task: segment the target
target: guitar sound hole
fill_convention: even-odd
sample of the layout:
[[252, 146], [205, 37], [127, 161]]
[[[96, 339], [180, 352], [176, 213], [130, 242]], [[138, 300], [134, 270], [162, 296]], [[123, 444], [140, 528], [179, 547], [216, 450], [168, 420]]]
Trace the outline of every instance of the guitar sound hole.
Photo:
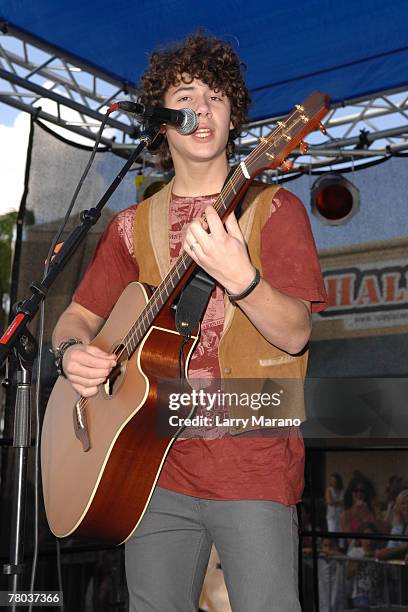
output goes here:
[[103, 384], [103, 389], [105, 396], [112, 397], [116, 394], [124, 380], [127, 364], [127, 354], [122, 345], [118, 345], [112, 352], [116, 354], [118, 359], [116, 365], [111, 371], [105, 382]]

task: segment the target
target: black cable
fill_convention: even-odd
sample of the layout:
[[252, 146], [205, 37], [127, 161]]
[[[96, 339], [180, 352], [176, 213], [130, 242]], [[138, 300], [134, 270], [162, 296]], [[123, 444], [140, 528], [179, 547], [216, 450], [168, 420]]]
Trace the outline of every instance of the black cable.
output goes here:
[[[61, 593], [63, 592], [62, 581], [62, 570], [61, 555], [61, 551], [60, 540], [57, 538], [55, 538], [57, 555], [57, 563], [58, 585], [58, 589]], [[64, 608], [65, 606], [64, 602], [64, 598], [62, 598], [62, 601], [61, 612], [64, 612]]]
[[44, 271], [43, 280], [47, 274], [55, 248], [66, 226], [78, 196], [95, 157], [101, 137], [109, 115], [109, 109], [103, 117], [88, 163], [79, 181], [64, 218], [51, 244], [47, 257]]
[[[30, 592], [34, 591], [38, 557], [39, 506], [39, 466], [40, 444], [40, 386], [44, 335], [45, 313], [45, 302], [42, 301], [40, 307], [39, 335], [36, 374], [35, 415], [35, 443], [34, 466], [34, 543], [33, 558], [30, 582]], [[56, 246], [66, 226], [81, 189], [88, 174], [95, 157], [102, 134], [109, 114], [109, 109], [105, 115], [101, 123], [90, 158], [80, 179], [74, 193], [64, 218], [51, 244], [47, 257], [44, 269], [43, 279], [46, 277]], [[60, 590], [62, 591], [61, 557], [57, 553], [58, 577]], [[29, 612], [32, 612], [32, 603], [29, 607]]]

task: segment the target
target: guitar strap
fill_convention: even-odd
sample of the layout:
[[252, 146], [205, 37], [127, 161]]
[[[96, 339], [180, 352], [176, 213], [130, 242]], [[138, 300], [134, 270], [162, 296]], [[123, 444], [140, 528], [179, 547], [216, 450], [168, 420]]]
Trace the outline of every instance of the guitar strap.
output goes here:
[[201, 267], [197, 267], [181, 293], [179, 299], [174, 303], [175, 311], [175, 320], [177, 331], [184, 337], [189, 338], [196, 327], [202, 318], [212, 292], [215, 286], [215, 281]]

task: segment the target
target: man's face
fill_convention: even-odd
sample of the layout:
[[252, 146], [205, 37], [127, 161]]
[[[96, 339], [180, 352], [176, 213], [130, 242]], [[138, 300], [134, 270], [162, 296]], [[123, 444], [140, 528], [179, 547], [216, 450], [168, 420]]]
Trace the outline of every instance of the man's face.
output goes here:
[[229, 132], [233, 127], [230, 117], [230, 100], [220, 92], [213, 91], [210, 87], [195, 78], [191, 83], [185, 83], [182, 79], [177, 86], [170, 86], [164, 96], [164, 106], [175, 109], [190, 108], [196, 112], [199, 122], [198, 128], [190, 135], [180, 135], [173, 126], [166, 126], [167, 138], [175, 167], [179, 159], [199, 162], [213, 160], [217, 158], [225, 159], [225, 149], [229, 136]]

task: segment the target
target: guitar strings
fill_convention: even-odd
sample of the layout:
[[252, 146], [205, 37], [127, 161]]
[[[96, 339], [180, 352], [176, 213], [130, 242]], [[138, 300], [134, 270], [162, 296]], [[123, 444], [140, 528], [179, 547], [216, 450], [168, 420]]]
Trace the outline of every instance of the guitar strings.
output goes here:
[[[133, 352], [150, 325], [153, 319], [157, 314], [171, 293], [175, 288], [174, 280], [180, 281], [180, 271], [184, 274], [193, 262], [192, 258], [188, 254], [184, 252], [164, 278], [156, 290], [148, 303], [121, 343], [124, 347], [119, 356], [122, 356], [124, 350], [129, 348]], [[284, 131], [291, 131], [302, 119], [298, 119], [288, 126], [283, 130], [280, 126], [269, 135], [268, 139], [272, 139], [272, 141], [262, 142], [247, 158], [246, 162], [249, 166], [263, 156], [265, 148], [275, 147], [284, 136]], [[218, 213], [226, 211], [224, 196], [228, 199], [232, 192], [236, 195], [235, 182], [238, 178], [238, 182], [242, 180], [242, 171], [239, 166], [222, 192], [213, 206]], [[292, 117], [291, 115], [286, 122], [289, 123]], [[171, 288], [169, 292], [168, 288], [171, 282]], [[273, 140], [273, 136], [278, 136], [274, 139]], [[297, 111], [292, 114], [296, 115]]]
[[[192, 258], [185, 252], [184, 252], [161, 282], [154, 293], [149, 302], [123, 340], [126, 347], [130, 344], [131, 351], [133, 351], [141, 340], [140, 333], [144, 334], [151, 323], [151, 315], [156, 316], [159, 310], [153, 312], [159, 300], [162, 302], [158, 309], [164, 304], [175, 287], [173, 280], [180, 281], [180, 271], [184, 274], [193, 262]], [[223, 194], [224, 193], [227, 199], [232, 193], [237, 194], [234, 181], [238, 178], [238, 182], [242, 180], [242, 171], [239, 166], [224, 189], [220, 194], [213, 207], [218, 213], [227, 211]], [[277, 130], [279, 138], [275, 138], [274, 142], [261, 143], [247, 158], [246, 162], [249, 166], [263, 156], [264, 151], [260, 152], [262, 148], [268, 148], [272, 145], [276, 146], [283, 137], [283, 130], [279, 127]], [[287, 131], [293, 129], [301, 120], [299, 119], [291, 125], [284, 128]], [[170, 281], [172, 281], [170, 291], [166, 290]], [[269, 135], [269, 139], [275, 135], [275, 131]], [[132, 346], [134, 338], [136, 341], [136, 345]], [[241, 177], [237, 174], [241, 170]]]

